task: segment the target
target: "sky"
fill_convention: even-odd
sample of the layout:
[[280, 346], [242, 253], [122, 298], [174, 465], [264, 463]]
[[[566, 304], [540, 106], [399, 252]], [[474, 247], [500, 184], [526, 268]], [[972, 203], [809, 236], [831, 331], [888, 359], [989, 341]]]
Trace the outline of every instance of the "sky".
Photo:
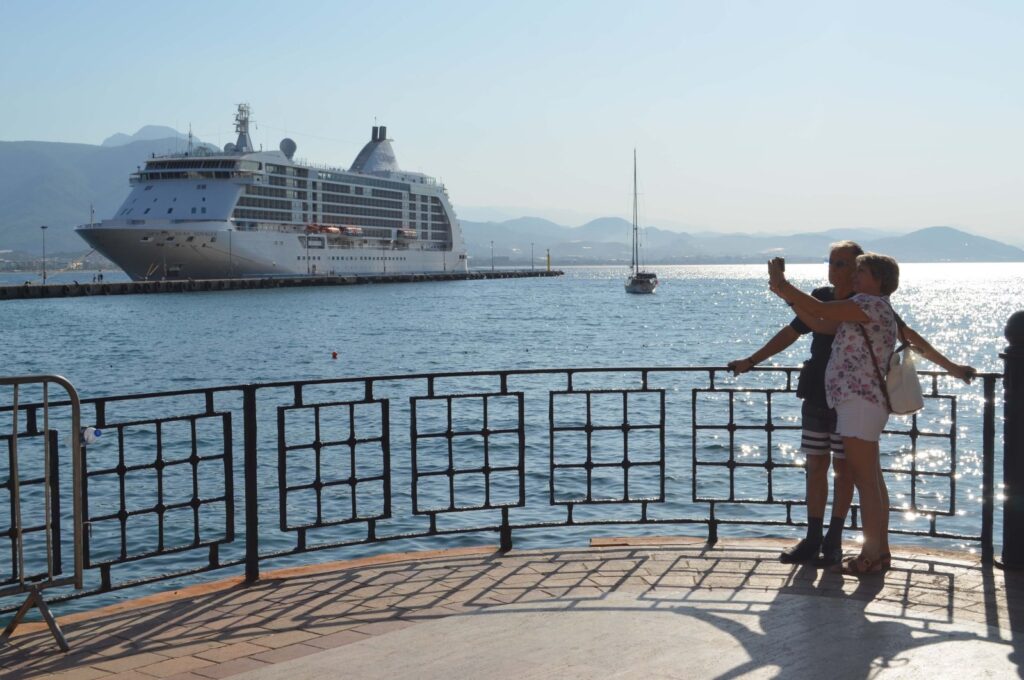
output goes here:
[[641, 223], [667, 228], [703, 232], [794, 233], [853, 227], [903, 232], [943, 224], [1024, 247], [1024, 2], [1008, 1], [637, 1], [408, 2], [278, 1], [75, 2], [0, 0], [0, 139], [99, 143], [117, 131], [130, 134], [147, 124], [167, 125], [219, 145], [234, 140], [233, 115], [239, 101], [252, 105], [255, 143], [274, 149], [285, 135], [298, 142], [297, 158], [348, 167], [376, 124], [386, 125], [402, 169], [424, 172], [444, 181], [460, 218], [475, 220], [535, 216], [572, 226], [600, 216], [631, 217], [633, 148], [637, 149]]

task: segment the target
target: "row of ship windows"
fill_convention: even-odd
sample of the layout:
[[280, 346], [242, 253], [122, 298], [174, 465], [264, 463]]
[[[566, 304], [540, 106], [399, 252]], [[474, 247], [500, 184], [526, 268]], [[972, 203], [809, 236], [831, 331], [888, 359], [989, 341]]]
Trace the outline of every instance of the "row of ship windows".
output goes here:
[[[322, 204], [319, 213], [322, 217], [320, 221], [331, 222], [329, 216], [338, 216], [356, 219], [361, 218], [389, 218], [392, 226], [401, 226], [403, 215], [398, 211], [383, 210], [345, 206], [335, 206]], [[239, 209], [262, 208], [262, 212], [266, 212], [269, 218], [287, 221], [291, 219], [291, 205], [286, 202], [269, 199], [258, 199], [246, 197], [241, 197], [238, 202]], [[424, 214], [424, 219], [420, 222], [420, 226], [427, 227], [429, 223]], [[435, 224], [448, 225], [447, 220], [435, 220]], [[309, 205], [304, 203], [302, 207], [303, 211], [309, 211]], [[412, 227], [416, 226], [415, 217], [409, 222]], [[311, 212], [316, 213], [316, 204]], [[388, 226], [380, 224], [376, 226]]]
[[308, 183], [306, 180], [298, 180], [275, 176], [270, 176], [268, 182], [271, 186], [286, 186], [303, 188], [307, 187]]
[[[377, 187], [409, 193], [410, 189], [410, 185], [391, 181], [381, 180], [364, 177], [359, 177], [357, 181], [360, 185]], [[318, 175], [321, 181], [327, 180], [335, 182], [352, 181], [352, 178], [346, 177], [341, 175], [323, 172], [319, 172]]]
[[268, 163], [266, 167], [268, 172], [277, 174], [292, 175], [302, 177], [308, 177], [309, 171], [303, 168], [297, 168], [290, 166], [282, 166]]
[[[235, 174], [224, 170], [236, 170], [240, 168], [232, 161], [150, 161], [146, 167], [146, 171], [138, 173], [143, 180], [182, 179], [195, 177], [225, 179]], [[268, 164], [266, 169], [270, 174], [267, 181], [272, 185], [305, 187], [309, 184], [307, 179], [296, 180], [292, 177], [308, 178], [310, 172], [305, 169], [280, 166]], [[385, 197], [400, 197], [402, 193], [410, 193], [410, 184], [399, 183], [360, 177], [358, 181], [361, 186], [351, 186], [357, 194], [363, 194], [363, 187], [380, 187], [382, 190], [372, 189], [374, 195]], [[338, 191], [349, 193], [350, 185], [335, 184], [345, 178], [327, 173], [319, 173], [320, 178], [334, 180], [334, 182], [320, 182], [326, 187], [336, 187]], [[152, 170], [168, 170], [170, 169], [180, 170], [176, 172], [148, 172]], [[222, 171], [200, 171], [199, 168], [218, 168]], [[261, 168], [263, 164], [256, 164]]]
[[224, 171], [201, 171], [195, 172], [173, 171], [165, 171], [163, 172], [145, 172], [139, 173], [139, 177], [143, 180], [149, 181], [158, 180], [191, 179], [199, 178], [210, 179], [228, 179], [235, 175], [235, 173]]
[[[364, 187], [345, 185], [326, 182], [321, 182], [319, 188], [325, 194], [355, 195], [360, 196], [364, 195]], [[375, 198], [398, 202], [401, 206], [405, 200], [405, 196], [402, 192], [377, 189], [371, 189], [371, 195]], [[304, 182], [291, 183], [279, 181], [270, 181], [271, 186], [283, 186], [306, 187]], [[420, 195], [419, 200], [424, 203], [429, 202], [436, 206], [440, 206], [439, 198]], [[410, 203], [416, 203], [416, 195], [409, 194]], [[248, 188], [249, 193], [254, 193], [250, 190], [261, 188], [250, 184]], [[318, 183], [314, 182], [312, 186], [314, 193], [314, 198]], [[286, 191], [272, 188], [268, 191], [277, 192]], [[283, 195], [283, 193], [270, 193], [269, 195]], [[376, 203], [380, 205], [388, 205], [391, 203]], [[291, 194], [304, 192], [287, 192]]]
[[[274, 211], [248, 209], [244, 208], [236, 208], [233, 213], [233, 218], [248, 220], [265, 220], [277, 222], [300, 222], [304, 224], [310, 222], [310, 215], [306, 213], [301, 213], [301, 220], [291, 220], [291, 214]], [[364, 227], [405, 228], [402, 220], [388, 220], [369, 217], [362, 217], [355, 219], [347, 218], [343, 216], [325, 215], [321, 221], [328, 224], [343, 225], [353, 224]]]
[[185, 161], [177, 160], [172, 161], [149, 161], [146, 165], [146, 169], [164, 169], [207, 168], [234, 169], [237, 167], [234, 161], [228, 160], [189, 160]]
[[[196, 187], [197, 190], [206, 190], [208, 185], [204, 184], [197, 184]], [[153, 189], [155, 185], [150, 184], [150, 185], [145, 186], [144, 191], [149, 191]]]
[[[197, 207], [193, 206], [191, 209], [191, 214], [207, 214], [207, 208], [204, 206], [199, 207], [199, 212], [197, 212]], [[134, 208], [129, 208], [121, 211], [118, 215], [130, 215], [134, 212]], [[152, 208], [146, 208], [142, 214], [146, 215], [150, 213]], [[172, 207], [167, 209], [166, 214], [173, 214], [174, 208]]]

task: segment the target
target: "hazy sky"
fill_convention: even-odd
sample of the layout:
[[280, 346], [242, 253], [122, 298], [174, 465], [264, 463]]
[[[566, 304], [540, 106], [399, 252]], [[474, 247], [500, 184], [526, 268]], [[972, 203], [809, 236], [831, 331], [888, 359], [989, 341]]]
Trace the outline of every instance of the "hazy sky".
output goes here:
[[257, 125], [254, 142], [275, 148], [283, 135], [295, 138], [300, 158], [348, 167], [376, 122], [387, 125], [402, 167], [433, 174], [445, 181], [461, 218], [534, 215], [573, 225], [594, 217], [630, 214], [632, 148], [639, 150], [642, 222], [667, 227], [714, 231], [793, 232], [848, 227], [906, 230], [943, 224], [1024, 246], [1024, 2], [899, 2], [596, 2], [422, 2], [262, 2], [61, 2], [0, 0], [0, 139], [98, 143], [115, 132], [133, 133], [144, 124], [168, 125], [221, 145], [234, 139], [232, 120], [236, 103], [250, 102]]

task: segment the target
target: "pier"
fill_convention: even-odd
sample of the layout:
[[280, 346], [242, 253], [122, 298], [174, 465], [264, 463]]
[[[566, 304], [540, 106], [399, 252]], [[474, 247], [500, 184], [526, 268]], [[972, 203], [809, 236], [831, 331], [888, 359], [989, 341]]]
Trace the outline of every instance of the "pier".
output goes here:
[[258, 289], [354, 285], [440, 281], [463, 281], [544, 277], [554, 277], [563, 275], [562, 270], [496, 270], [482, 271], [429, 273], [406, 273], [362, 275], [323, 275], [292, 277], [278, 277], [158, 280], [138, 281], [67, 283], [39, 285], [29, 284], [0, 286], [0, 300], [53, 298], [118, 295], [197, 292]]

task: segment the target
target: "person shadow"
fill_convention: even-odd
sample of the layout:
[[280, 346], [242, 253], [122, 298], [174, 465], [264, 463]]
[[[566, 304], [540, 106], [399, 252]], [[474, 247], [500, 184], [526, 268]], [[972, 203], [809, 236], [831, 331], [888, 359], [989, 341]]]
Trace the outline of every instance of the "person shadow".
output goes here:
[[[852, 592], [843, 592], [843, 576], [804, 565], [789, 576], [772, 601], [759, 607], [751, 606], [741, 615], [736, 614], [734, 598], [721, 612], [704, 604], [675, 607], [674, 611], [711, 624], [737, 641], [745, 650], [749, 659], [716, 678], [723, 680], [753, 675], [760, 677], [774, 667], [778, 678], [811, 677], [858, 679], [890, 674], [900, 675], [913, 661], [910, 651], [930, 645], [958, 640], [979, 640], [979, 635], [960, 631], [940, 630], [920, 619], [904, 618], [876, 601], [887, 585], [883, 576], [863, 577]], [[751, 614], [757, 615], [757, 625], [749, 624]]]

